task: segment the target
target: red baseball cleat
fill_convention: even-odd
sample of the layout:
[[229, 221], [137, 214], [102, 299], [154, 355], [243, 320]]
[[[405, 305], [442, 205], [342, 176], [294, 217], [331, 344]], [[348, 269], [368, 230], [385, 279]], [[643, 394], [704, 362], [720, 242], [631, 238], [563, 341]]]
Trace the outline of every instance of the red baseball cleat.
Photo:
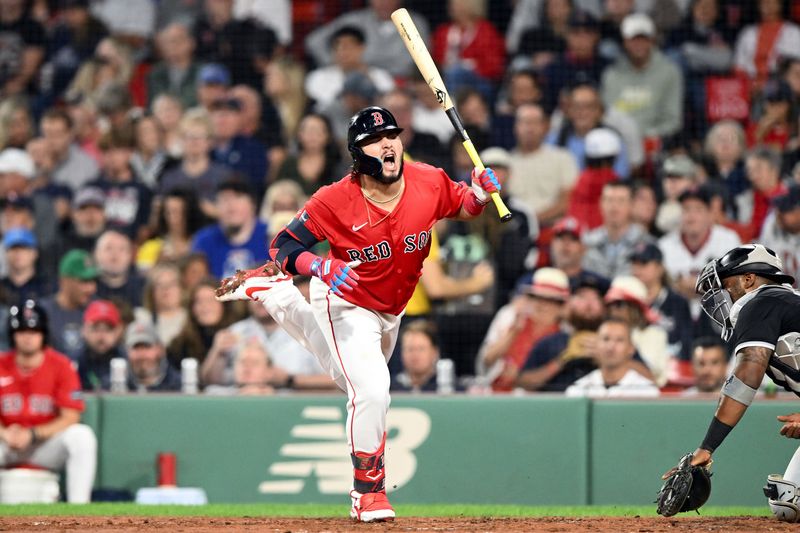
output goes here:
[[376, 522], [393, 521], [395, 517], [395, 513], [384, 492], [373, 492], [362, 494], [354, 490], [350, 492], [353, 504], [350, 513], [351, 518], [361, 522]]
[[223, 279], [216, 291], [216, 299], [219, 301], [254, 300], [258, 299], [258, 294], [269, 290], [281, 282], [291, 282], [291, 276], [281, 271], [274, 261], [269, 261], [258, 268], [247, 270], [239, 270], [232, 276]]

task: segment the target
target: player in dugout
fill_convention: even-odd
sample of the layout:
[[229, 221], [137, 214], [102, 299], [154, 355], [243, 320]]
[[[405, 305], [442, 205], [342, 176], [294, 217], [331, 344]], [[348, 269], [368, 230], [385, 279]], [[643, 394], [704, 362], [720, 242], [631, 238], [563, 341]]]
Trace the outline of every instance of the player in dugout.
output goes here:
[[[429, 251], [432, 225], [442, 218], [468, 219], [479, 216], [500, 186], [492, 170], [472, 171], [472, 186], [452, 181], [443, 170], [418, 162], [404, 162], [400, 128], [390, 110], [376, 106], [364, 108], [350, 119], [347, 145], [353, 159], [352, 171], [336, 183], [318, 190], [274, 241], [269, 254], [275, 261], [223, 280], [217, 295], [222, 300], [253, 299], [261, 301], [279, 324], [313, 352], [334, 380], [348, 394], [346, 432], [354, 467], [351, 517], [362, 522], [394, 520], [395, 513], [385, 493], [384, 451], [386, 436], [386, 416], [390, 402], [390, 375], [387, 365], [397, 339], [401, 316], [420, 276], [423, 262]], [[291, 282], [291, 275], [312, 275], [310, 305]], [[331, 251], [325, 259], [309, 251], [314, 245], [327, 239]]]
[[66, 470], [66, 495], [68, 503], [89, 503], [95, 477], [97, 454], [97, 442], [95, 434], [89, 426], [79, 423], [84, 404], [78, 374], [67, 357], [50, 347], [47, 342], [47, 316], [45, 310], [32, 299], [13, 306], [9, 309], [8, 326], [13, 348], [0, 356], [0, 468], [31, 466], [53, 471]]

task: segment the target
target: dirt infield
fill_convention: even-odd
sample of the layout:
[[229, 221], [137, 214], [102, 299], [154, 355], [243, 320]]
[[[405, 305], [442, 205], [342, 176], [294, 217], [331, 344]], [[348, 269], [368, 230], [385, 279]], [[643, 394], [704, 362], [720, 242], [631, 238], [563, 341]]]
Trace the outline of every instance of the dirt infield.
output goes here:
[[515, 531], [560, 533], [577, 531], [594, 533], [619, 532], [673, 533], [686, 531], [721, 532], [739, 531], [764, 532], [782, 529], [782, 524], [773, 519], [761, 517], [687, 517], [676, 519], [641, 517], [628, 518], [612, 517], [567, 518], [563, 517], [541, 518], [432, 518], [402, 517], [391, 523], [375, 524], [360, 524], [344, 519], [245, 518], [161, 517], [1, 517], [0, 532], [23, 531], [84, 531], [118, 533], [122, 532], [141, 533], [152, 530], [186, 533], [206, 533], [223, 531], [270, 532], [341, 532], [345, 531], [368, 532], [376, 531], [477, 532], [502, 532]]

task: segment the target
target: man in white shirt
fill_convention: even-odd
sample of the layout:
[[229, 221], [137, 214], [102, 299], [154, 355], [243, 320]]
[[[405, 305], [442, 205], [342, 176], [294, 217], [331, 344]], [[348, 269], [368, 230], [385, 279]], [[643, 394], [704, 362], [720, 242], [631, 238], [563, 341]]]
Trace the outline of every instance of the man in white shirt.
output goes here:
[[378, 92], [382, 94], [393, 89], [395, 85], [392, 75], [386, 70], [365, 64], [364, 55], [366, 48], [365, 34], [361, 29], [353, 26], [344, 26], [336, 31], [330, 38], [330, 48], [332, 52], [334, 61], [331, 65], [318, 68], [310, 72], [306, 78], [305, 85], [306, 94], [316, 102], [316, 110], [322, 110], [334, 103], [345, 84], [345, 80], [350, 73], [359, 72], [365, 74], [374, 85]]
[[[390, 17], [392, 12], [401, 7], [403, 3], [401, 0], [370, 0], [364, 9], [349, 10], [334, 20], [316, 29], [307, 36], [305, 43], [307, 52], [317, 65], [326, 65], [331, 63], [331, 51], [328, 45], [330, 36], [343, 26], [352, 26], [363, 29], [366, 36], [366, 49], [364, 55], [365, 62], [373, 66], [389, 69], [393, 76], [405, 77], [417, 69]], [[429, 26], [427, 20], [411, 9], [410, 14], [424, 41], [429, 43]]]
[[536, 214], [540, 225], [549, 225], [565, 214], [570, 193], [578, 176], [578, 165], [570, 152], [562, 148], [544, 144], [545, 137], [549, 129], [549, 119], [542, 107], [537, 104], [521, 104], [516, 111], [514, 129], [516, 145], [511, 153], [510, 176], [509, 186], [511, 194], [532, 209]]
[[740, 245], [741, 241], [735, 231], [714, 223], [711, 205], [713, 195], [707, 187], [701, 186], [684, 191], [679, 197], [681, 208], [681, 219], [679, 227], [661, 238], [658, 244], [664, 256], [663, 264], [667, 273], [674, 282], [674, 288], [693, 304], [692, 311], [695, 318], [700, 314], [695, 291], [695, 282], [699, 273], [708, 261], [723, 255], [729, 250]]
[[336, 385], [322, 368], [315, 357], [279, 326], [263, 306], [256, 302], [250, 304], [249, 308], [251, 316], [230, 326], [227, 331], [230, 335], [230, 342], [221, 342], [223, 349], [217, 350], [212, 348], [201, 370], [204, 380], [209, 383], [228, 385], [232, 384], [234, 379], [234, 358], [235, 348], [254, 343], [264, 347], [269, 355], [273, 369], [274, 385], [292, 389], [318, 390], [333, 389]]
[[654, 383], [631, 368], [635, 351], [631, 338], [631, 332], [627, 324], [620, 320], [610, 319], [603, 322], [598, 331], [595, 358], [598, 368], [577, 381], [566, 389], [566, 397], [589, 397], [593, 398], [616, 397], [656, 397], [661, 393]]

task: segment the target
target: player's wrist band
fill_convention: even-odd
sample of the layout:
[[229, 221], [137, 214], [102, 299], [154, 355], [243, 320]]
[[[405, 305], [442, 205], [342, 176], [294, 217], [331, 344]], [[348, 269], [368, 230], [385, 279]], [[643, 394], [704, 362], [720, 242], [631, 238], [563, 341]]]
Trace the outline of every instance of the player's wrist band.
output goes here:
[[716, 449], [724, 440], [733, 428], [733, 427], [721, 422], [715, 415], [710, 424], [707, 433], [700, 447], [700, 448], [713, 453]]
[[481, 204], [486, 204], [490, 201], [491, 195], [481, 187], [480, 183], [473, 181], [471, 185], [471, 190]]
[[465, 194], [462, 206], [467, 213], [472, 216], [476, 216], [482, 213], [486, 205], [486, 203], [480, 201], [471, 189]]
[[317, 276], [317, 272], [314, 271], [315, 265], [319, 265], [323, 260], [322, 258], [312, 253], [313, 252], [303, 251], [295, 260], [295, 267], [298, 274], [309, 276]]

